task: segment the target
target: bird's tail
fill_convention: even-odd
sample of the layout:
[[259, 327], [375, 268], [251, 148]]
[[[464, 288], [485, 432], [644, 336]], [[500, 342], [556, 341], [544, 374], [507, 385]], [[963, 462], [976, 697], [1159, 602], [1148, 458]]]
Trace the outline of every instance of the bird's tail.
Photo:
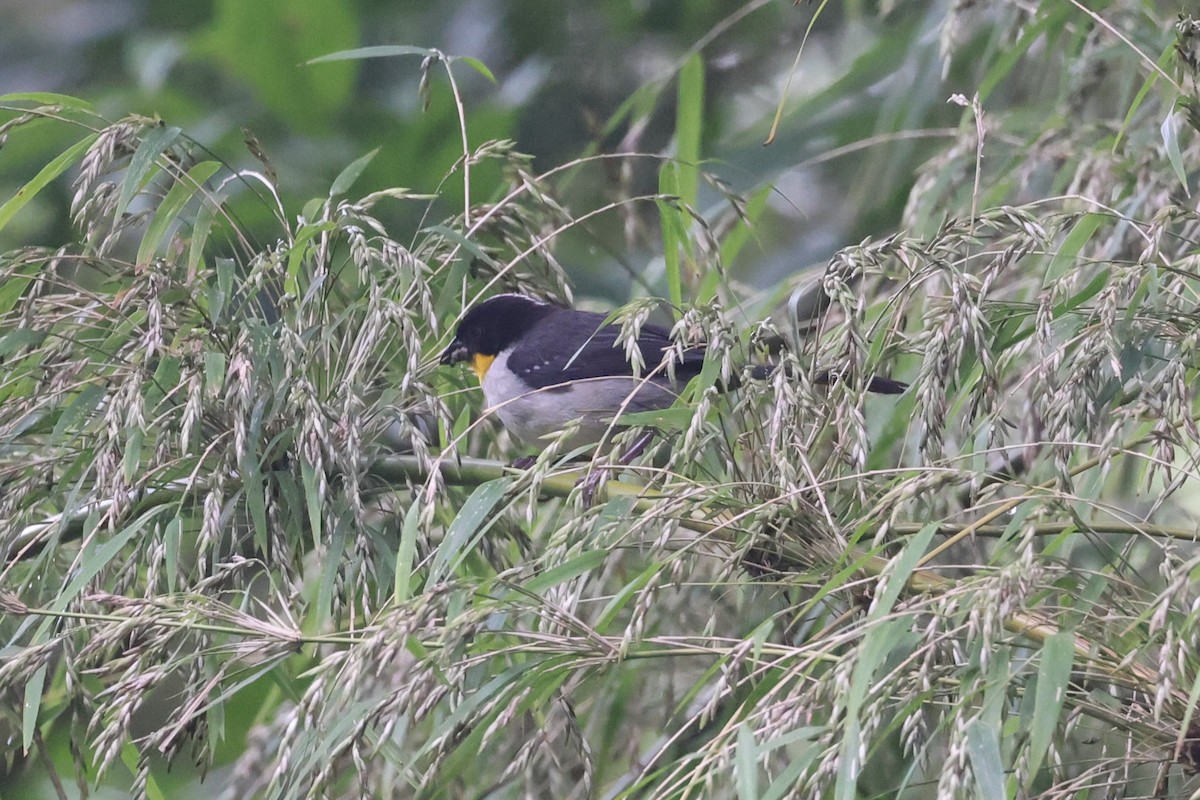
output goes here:
[[[904, 382], [872, 374], [867, 384], [868, 391], [880, 394], [900, 394], [907, 390], [908, 384]], [[752, 367], [750, 373], [750, 377], [755, 380], [768, 380], [781, 366], [776, 364], [760, 364]], [[828, 370], [822, 370], [817, 372], [813, 379], [816, 384], [826, 386], [843, 379], [841, 374]]]

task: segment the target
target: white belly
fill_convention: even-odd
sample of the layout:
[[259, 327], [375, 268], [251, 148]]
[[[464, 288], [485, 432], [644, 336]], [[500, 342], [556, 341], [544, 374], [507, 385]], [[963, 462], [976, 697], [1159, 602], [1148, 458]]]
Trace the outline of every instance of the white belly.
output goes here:
[[522, 443], [533, 444], [543, 437], [560, 432], [577, 420], [580, 424], [578, 432], [568, 443], [569, 448], [598, 442], [609, 428], [614, 416], [622, 410], [627, 413], [665, 408], [672, 404], [676, 396], [669, 388], [658, 383], [625, 377], [614, 377], [582, 380], [538, 390], [528, 390], [507, 368], [509, 350], [499, 354], [483, 377], [482, 386], [487, 407], [485, 411], [498, 417], [508, 431]]

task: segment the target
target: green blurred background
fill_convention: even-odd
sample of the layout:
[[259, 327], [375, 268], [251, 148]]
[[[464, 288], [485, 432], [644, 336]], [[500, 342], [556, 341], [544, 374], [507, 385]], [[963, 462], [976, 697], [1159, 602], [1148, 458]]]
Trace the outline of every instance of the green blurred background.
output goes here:
[[[764, 289], [822, 262], [838, 248], [896, 227], [918, 163], [946, 140], [962, 111], [944, 102], [952, 91], [971, 92], [973, 59], [951, 59], [951, 50], [987, 35], [1004, 11], [983, 9], [947, 15], [946, 3], [913, 2], [893, 10], [875, 3], [703, 2], [684, 0], [378, 2], [341, 0], [16, 2], [6, 0], [0, 36], [0, 92], [54, 91], [83, 97], [112, 120], [131, 113], [162, 117], [237, 168], [260, 168], [242, 141], [250, 130], [275, 168], [287, 213], [294, 216], [352, 160], [380, 148], [355, 191], [400, 187], [435, 193], [453, 209], [461, 206], [462, 182], [441, 182], [462, 151], [456, 109], [444, 73], [435, 69], [423, 108], [419, 57], [385, 58], [306, 65], [320, 55], [363, 46], [406, 44], [479, 59], [495, 74], [495, 84], [460, 62], [456, 69], [472, 146], [494, 139], [512, 139], [540, 173], [587, 154], [636, 152], [673, 155], [677, 72], [693, 49], [703, 53], [706, 91], [701, 152], [705, 170], [741, 193], [769, 186], [768, 212], [756, 227], [754, 244], [730, 267], [736, 279]], [[597, 215], [555, 244], [580, 294], [612, 302], [643, 293], [664, 294], [654, 204], [637, 203]], [[657, 190], [658, 162], [606, 159], [576, 170], [560, 184], [560, 200], [576, 215]], [[42, 194], [0, 238], [0, 249], [67, 240], [67, 188]], [[21, 136], [0, 152], [0, 194], [8, 195], [68, 142], [48, 126], [45, 139]], [[250, 229], [271, 230], [267, 204], [247, 203], [240, 211]], [[476, 200], [498, 189], [500, 172], [484, 168], [473, 177]], [[400, 234], [422, 224], [420, 210], [411, 207], [385, 221]], [[762, 145], [786, 90], [784, 114], [773, 145]], [[711, 188], [697, 199], [701, 211], [721, 201], [721, 192]], [[811, 24], [798, 68], [793, 65]]]

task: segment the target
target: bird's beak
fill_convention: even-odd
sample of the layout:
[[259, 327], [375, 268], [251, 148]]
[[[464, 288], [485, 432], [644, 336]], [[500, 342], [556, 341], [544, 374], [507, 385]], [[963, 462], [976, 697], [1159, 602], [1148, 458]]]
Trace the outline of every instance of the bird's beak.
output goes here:
[[455, 338], [441, 355], [440, 360], [440, 365], [450, 365], [463, 362], [469, 359], [469, 348], [456, 338]]

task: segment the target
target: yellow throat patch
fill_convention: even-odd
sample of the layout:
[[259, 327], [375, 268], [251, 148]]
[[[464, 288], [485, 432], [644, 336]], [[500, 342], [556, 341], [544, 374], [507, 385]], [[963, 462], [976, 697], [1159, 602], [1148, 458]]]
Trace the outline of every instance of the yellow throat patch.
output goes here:
[[481, 384], [485, 375], [492, 364], [496, 360], [496, 355], [485, 355], [477, 353], [472, 356], [471, 365]]

